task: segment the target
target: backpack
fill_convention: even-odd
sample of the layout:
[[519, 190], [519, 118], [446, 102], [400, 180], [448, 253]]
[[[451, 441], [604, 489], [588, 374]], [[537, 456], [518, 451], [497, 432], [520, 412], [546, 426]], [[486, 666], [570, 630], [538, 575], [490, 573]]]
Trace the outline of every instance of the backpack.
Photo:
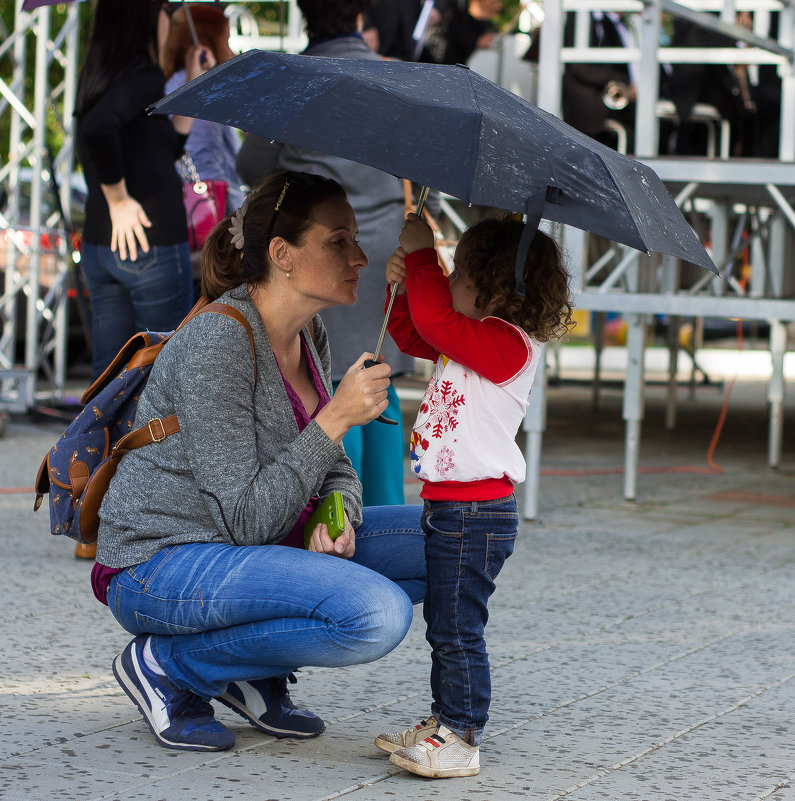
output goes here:
[[198, 314], [211, 312], [225, 315], [238, 321], [246, 330], [253, 354], [256, 382], [256, 355], [252, 330], [243, 314], [231, 306], [201, 298], [174, 332], [166, 333], [139, 332], [128, 341], [103, 373], [82, 396], [83, 409], [45, 456], [36, 477], [34, 512], [40, 508], [44, 494], [49, 493], [50, 521], [52, 535], [66, 535], [82, 543], [96, 542], [99, 525], [99, 508], [121, 457], [130, 450], [161, 441], [180, 430], [176, 414], [163, 419], [157, 418], [134, 430], [133, 425], [140, 395], [147, 381], [156, 358], [169, 338]]

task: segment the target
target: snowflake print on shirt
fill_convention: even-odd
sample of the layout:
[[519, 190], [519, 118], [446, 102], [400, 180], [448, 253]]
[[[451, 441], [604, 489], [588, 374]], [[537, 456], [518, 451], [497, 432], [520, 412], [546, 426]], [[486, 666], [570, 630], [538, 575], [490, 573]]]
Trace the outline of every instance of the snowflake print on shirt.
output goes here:
[[454, 430], [458, 425], [457, 415], [460, 408], [465, 405], [465, 396], [457, 391], [449, 380], [440, 383], [434, 382], [433, 387], [429, 386], [424, 405], [427, 404], [427, 420], [424, 427], [430, 430], [433, 438], [441, 438], [444, 433]]
[[454, 456], [454, 452], [444, 445], [437, 454], [435, 463], [436, 471], [442, 478], [455, 467]]

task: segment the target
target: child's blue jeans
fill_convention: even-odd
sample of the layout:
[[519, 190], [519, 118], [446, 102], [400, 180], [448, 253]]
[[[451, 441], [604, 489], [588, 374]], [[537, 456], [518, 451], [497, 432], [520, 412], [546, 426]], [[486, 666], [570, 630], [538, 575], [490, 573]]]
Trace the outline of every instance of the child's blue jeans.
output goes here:
[[426, 636], [432, 648], [431, 690], [432, 694], [432, 711], [436, 719], [471, 745], [479, 745], [488, 716], [491, 693], [490, 671], [484, 636], [488, 614], [487, 603], [495, 588], [495, 580], [505, 561], [513, 552], [518, 526], [518, 514], [515, 497], [511, 494], [508, 498], [468, 503], [425, 500], [421, 524], [426, 535], [425, 547], [427, 574], [424, 615], [427, 626]]

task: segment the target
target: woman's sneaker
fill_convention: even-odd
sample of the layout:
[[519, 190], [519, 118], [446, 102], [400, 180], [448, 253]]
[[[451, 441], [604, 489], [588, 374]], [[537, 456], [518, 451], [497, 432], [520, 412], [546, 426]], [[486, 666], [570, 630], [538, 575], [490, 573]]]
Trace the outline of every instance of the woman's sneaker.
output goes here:
[[479, 746], [470, 746], [459, 737], [441, 724], [436, 732], [413, 746], [393, 752], [390, 756], [390, 762], [412, 773], [431, 778], [440, 778], [472, 776], [479, 773]]
[[[325, 729], [325, 724], [321, 718], [307, 710], [297, 708], [291, 700], [285, 677], [275, 677], [250, 682], [240, 681], [229, 683], [225, 694], [215, 699], [230, 708], [259, 730], [281, 738], [310, 738], [321, 734]], [[290, 673], [289, 679], [295, 684], [295, 677]]]
[[234, 745], [235, 737], [233, 732], [215, 719], [212, 706], [194, 693], [177, 688], [167, 677], [156, 674], [146, 666], [142, 653], [147, 634], [135, 638], [113, 662], [113, 672], [120, 685], [142, 714], [157, 741], [164, 747], [182, 750], [217, 751], [229, 749]]
[[375, 739], [375, 745], [380, 749], [390, 754], [400, 749], [407, 748], [413, 746], [427, 737], [435, 733], [438, 723], [434, 716], [432, 715], [413, 727], [400, 732], [391, 732], [378, 735]]

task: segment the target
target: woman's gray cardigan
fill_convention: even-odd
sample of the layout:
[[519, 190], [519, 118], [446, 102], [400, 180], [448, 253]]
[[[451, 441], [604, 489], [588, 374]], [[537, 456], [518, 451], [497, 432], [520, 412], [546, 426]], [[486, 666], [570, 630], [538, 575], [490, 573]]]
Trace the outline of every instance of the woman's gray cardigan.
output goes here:
[[[123, 568], [144, 562], [168, 545], [200, 542], [251, 545], [278, 543], [290, 531], [310, 498], [316, 494], [323, 498], [335, 490], [342, 491], [345, 509], [354, 528], [362, 521], [361, 484], [342, 446], [334, 443], [314, 420], [299, 434], [293, 411], [259, 313], [241, 287], [218, 298], [243, 312], [253, 330], [257, 360], [257, 380], [254, 384], [254, 363], [247, 333], [238, 321], [219, 314], [203, 313], [171, 337], [158, 357], [140, 399], [134, 426], [177, 413], [180, 432], [124, 455], [101, 506], [97, 561], [109, 567]], [[315, 342], [304, 328], [303, 332], [316, 367], [330, 395], [330, 357], [326, 334], [319, 317], [315, 317]]]

